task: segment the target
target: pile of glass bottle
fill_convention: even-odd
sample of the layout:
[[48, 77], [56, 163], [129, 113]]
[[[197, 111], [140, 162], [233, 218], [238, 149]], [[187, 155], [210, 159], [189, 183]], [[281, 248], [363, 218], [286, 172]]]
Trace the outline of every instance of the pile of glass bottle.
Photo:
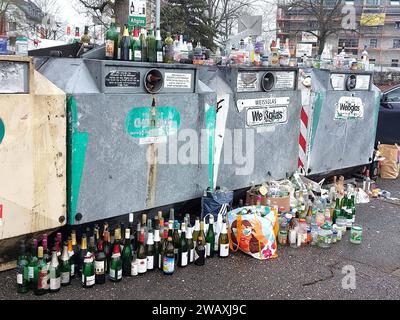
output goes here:
[[[126, 229], [123, 223], [119, 224], [114, 230], [113, 237], [106, 222], [100, 235], [100, 227], [95, 225], [93, 230], [87, 228], [86, 233], [82, 234], [80, 247], [78, 246], [76, 233], [73, 229], [68, 241], [62, 242], [62, 233], [57, 233], [51, 253], [48, 248], [48, 238], [46, 234], [42, 237], [41, 246], [38, 246], [38, 240], [34, 239], [30, 254], [26, 255], [25, 244], [22, 240], [20, 247], [20, 254], [17, 267], [17, 289], [19, 293], [25, 293], [31, 290], [37, 295], [42, 295], [48, 292], [58, 292], [62, 286], [68, 286], [73, 278], [78, 277], [83, 287], [90, 288], [97, 284], [105, 284], [107, 277], [110, 281], [119, 282], [124, 277], [135, 276], [158, 269], [167, 275], [172, 275], [176, 271], [176, 266], [185, 267], [192, 263], [199, 266], [205, 265], [206, 259], [217, 256], [224, 258], [229, 257], [229, 243], [225, 217], [219, 230], [219, 224], [214, 224], [213, 216], [209, 215], [208, 224], [196, 217], [194, 228], [190, 224], [190, 215], [186, 215], [181, 225], [174, 218], [174, 210], [171, 208], [168, 222], [165, 222], [161, 212], [153, 219], [147, 219], [147, 214], [142, 214], [141, 221], [137, 225], [135, 230], [133, 223], [133, 214], [129, 214], [129, 225]], [[124, 241], [121, 234], [125, 234]]]

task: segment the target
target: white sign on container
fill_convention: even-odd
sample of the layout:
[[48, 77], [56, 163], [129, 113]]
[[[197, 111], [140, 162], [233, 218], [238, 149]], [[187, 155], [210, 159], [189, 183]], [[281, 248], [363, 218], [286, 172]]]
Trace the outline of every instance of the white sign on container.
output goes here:
[[307, 57], [311, 57], [312, 55], [312, 44], [304, 43], [298, 43], [296, 47], [296, 57], [299, 58], [304, 56], [305, 54]]
[[191, 84], [192, 76], [190, 73], [165, 73], [164, 87], [166, 88], [173, 89], [189, 89], [191, 88]]
[[363, 118], [364, 112], [364, 105], [361, 98], [357, 97], [341, 97], [336, 105], [335, 116], [335, 120], [341, 120], [356, 119]]
[[246, 123], [247, 127], [256, 127], [268, 125], [282, 124], [287, 122], [288, 117], [287, 112], [288, 109], [287, 106], [276, 106], [278, 107], [260, 108], [251, 108], [247, 109], [247, 116]]

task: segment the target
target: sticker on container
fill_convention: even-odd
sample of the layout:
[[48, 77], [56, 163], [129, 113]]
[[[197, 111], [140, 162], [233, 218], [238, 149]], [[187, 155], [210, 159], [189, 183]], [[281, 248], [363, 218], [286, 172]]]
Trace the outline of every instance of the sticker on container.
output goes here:
[[341, 97], [336, 105], [335, 116], [335, 120], [361, 119], [364, 115], [364, 105], [362, 99], [357, 97]]
[[147, 270], [153, 270], [154, 268], [154, 256], [147, 256]]
[[290, 98], [288, 97], [269, 97], [271, 98], [253, 99], [248, 99], [238, 100], [237, 103], [237, 107], [240, 113], [244, 108], [253, 107], [266, 107], [282, 105], [289, 105], [290, 103]]
[[131, 265], [131, 275], [133, 276], [137, 276], [138, 274], [138, 265], [137, 260], [136, 260], [132, 262]]
[[338, 90], [342, 91], [345, 90], [345, 81], [346, 75], [344, 74], [332, 74], [331, 77], [331, 83], [333, 90], [338, 91]]
[[61, 275], [61, 283], [64, 284], [69, 283], [70, 281], [70, 272], [62, 272]]
[[239, 92], [258, 91], [259, 87], [259, 83], [257, 75], [257, 73], [239, 73], [237, 81], [237, 91]]
[[274, 89], [283, 89], [294, 90], [295, 84], [295, 77], [296, 73], [294, 72], [276, 72], [275, 75], [276, 79], [276, 83], [274, 87]]
[[133, 71], [113, 70], [106, 75], [105, 80], [105, 86], [108, 87], [139, 87], [140, 85], [140, 72]]
[[95, 275], [91, 276], [87, 276], [86, 279], [86, 286], [91, 286], [95, 284]]
[[368, 90], [370, 89], [370, 85], [371, 77], [370, 75], [357, 75], [356, 84], [355, 90]]
[[246, 127], [253, 127], [273, 125], [287, 123], [288, 118], [287, 111], [287, 106], [279, 106], [281, 107], [261, 108], [249, 108], [247, 111]]
[[51, 278], [50, 281], [50, 290], [56, 290], [60, 289], [60, 283], [61, 285], [60, 281], [61, 281], [60, 277], [56, 278]]
[[188, 73], [165, 73], [164, 80], [164, 87], [170, 89], [190, 89], [192, 86], [191, 82], [192, 80], [192, 74]]
[[95, 261], [95, 274], [98, 275], [103, 275], [105, 270], [105, 261]]
[[160, 137], [151, 137], [143, 138], [139, 139], [139, 143], [140, 145], [153, 144], [163, 144], [167, 143], [167, 138], [166, 136], [162, 136]]

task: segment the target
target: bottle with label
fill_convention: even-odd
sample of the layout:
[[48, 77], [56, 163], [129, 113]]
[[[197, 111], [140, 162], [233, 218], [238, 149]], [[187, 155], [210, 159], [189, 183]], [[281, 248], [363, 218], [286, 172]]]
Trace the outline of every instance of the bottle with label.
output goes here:
[[156, 32], [156, 62], [159, 63], [163, 63], [163, 47], [162, 42], [160, 29], [157, 29]]
[[71, 267], [69, 259], [68, 250], [68, 246], [67, 242], [64, 242], [63, 249], [63, 253], [62, 253], [60, 269], [61, 279], [61, 284], [62, 286], [66, 286], [70, 284], [71, 282]]
[[149, 232], [146, 247], [146, 251], [147, 267], [147, 271], [151, 271], [154, 270], [154, 244], [153, 233], [151, 232]]
[[47, 293], [49, 289], [48, 278], [48, 273], [47, 264], [43, 257], [43, 247], [39, 245], [38, 250], [38, 271], [34, 276], [34, 294], [37, 295], [42, 295]]
[[215, 241], [214, 222], [214, 217], [211, 213], [209, 216], [209, 225], [207, 234], [206, 239], [206, 256], [209, 257], [214, 257]]
[[165, 254], [168, 242], [168, 224], [169, 223], [165, 222], [164, 230], [164, 234], [163, 239], [164, 239], [161, 244], [161, 248], [159, 258], [159, 269], [163, 270], [163, 258]]
[[147, 258], [145, 244], [145, 232], [143, 227], [141, 227], [139, 240], [139, 244], [137, 252], [138, 273], [139, 274], [143, 274], [147, 272]]
[[193, 227], [188, 227], [187, 229], [186, 236], [188, 248], [189, 255], [188, 260], [189, 258], [189, 263], [193, 263], [194, 261], [194, 256], [195, 246], [194, 242], [192, 238]]
[[75, 34], [74, 38], [73, 43], [80, 43], [81, 39], [79, 26], [78, 28], [77, 26], [75, 30]]
[[219, 251], [218, 253], [220, 258], [225, 258], [229, 256], [229, 241], [227, 233], [227, 230], [226, 221], [224, 217], [223, 222], [223, 223], [221, 231], [219, 238]]
[[171, 33], [169, 32], [168, 31], [167, 36], [164, 42], [164, 62], [167, 63], [174, 63], [174, 42], [171, 36]]
[[352, 219], [352, 224], [356, 223], [355, 222], [356, 210], [355, 194], [351, 195], [351, 203]]
[[193, 241], [196, 243], [197, 242], [197, 238], [200, 231], [200, 219], [197, 217], [196, 216], [194, 228], [192, 236], [193, 237]]
[[178, 251], [178, 266], [180, 267], [184, 267], [188, 265], [189, 261], [189, 248], [186, 233], [186, 224], [182, 222], [181, 230], [181, 234], [180, 243]]
[[110, 277], [110, 281], [117, 282], [119, 282], [122, 278], [122, 263], [121, 256], [120, 247], [118, 242], [114, 242], [113, 250], [110, 263], [109, 272]]
[[86, 234], [82, 234], [81, 243], [78, 262], [78, 274], [81, 275], [82, 273], [83, 264], [87, 251], [87, 239]]
[[94, 254], [88, 251], [85, 257], [82, 273], [82, 286], [85, 288], [92, 288], [95, 284], [95, 271], [94, 258]]
[[34, 274], [37, 273], [38, 265], [37, 267], [38, 260], [37, 253], [38, 247], [38, 243], [37, 239], [33, 239], [33, 243], [31, 253], [31, 255], [29, 259], [28, 270], [28, 277], [29, 285], [31, 289], [34, 289], [34, 284], [33, 282], [34, 278]]
[[124, 61], [131, 61], [132, 59], [132, 54], [131, 39], [129, 35], [128, 25], [125, 25], [124, 28], [123, 36], [122, 36], [120, 45], [121, 51], [121, 60]]
[[109, 273], [109, 268], [111, 259], [112, 251], [110, 236], [110, 230], [109, 232], [107, 228], [103, 233], [103, 250], [106, 257], [105, 266], [105, 272], [106, 274]]
[[141, 32], [140, 36], [141, 50], [141, 54], [142, 62], [147, 62], [148, 60], [148, 49], [145, 32], [145, 29], [142, 29]]
[[279, 48], [277, 44], [276, 40], [274, 40], [272, 41], [271, 50], [271, 65], [273, 66], [277, 66], [279, 63], [280, 59]]
[[138, 28], [134, 28], [132, 32], [133, 34], [132, 41], [131, 39], [132, 55], [132, 60], [136, 62], [141, 62], [141, 46], [139, 38], [139, 30]]
[[21, 240], [20, 243], [20, 254], [18, 258], [17, 265], [17, 292], [20, 293], [27, 293], [29, 290], [29, 278], [28, 265], [29, 263], [28, 258], [26, 254], [26, 248], [25, 244], [23, 240]]
[[363, 70], [367, 70], [367, 72], [370, 68], [369, 67], [369, 55], [367, 49], [367, 45], [364, 46], [364, 51], [362, 52], [361, 59]]
[[81, 39], [81, 43], [85, 46], [89, 46], [90, 44], [91, 38], [89, 34], [89, 27], [87, 26], [85, 26], [84, 33]]
[[52, 258], [49, 271], [49, 284], [50, 284], [49, 288], [50, 292], [57, 292], [60, 290], [61, 286], [61, 276], [58, 258], [56, 248], [55, 250], [55, 246], [52, 251]]
[[99, 240], [97, 244], [97, 252], [95, 256], [95, 260], [94, 264], [95, 270], [95, 284], [104, 284], [106, 279], [106, 255], [104, 251], [104, 242], [103, 240]]
[[68, 252], [67, 250], [69, 261], [71, 271], [70, 274], [71, 279], [75, 277], [76, 263], [76, 256], [73, 250], [72, 240], [70, 236], [68, 239], [67, 246]]
[[121, 32], [121, 27], [116, 27], [116, 33], [114, 45], [114, 59], [116, 60], [120, 60], [121, 58], [121, 41], [122, 37]]
[[135, 235], [135, 230], [133, 222], [134, 220], [134, 215], [133, 213], [129, 213], [129, 216], [128, 221], [129, 219], [128, 227], [130, 231], [131, 248], [133, 252], [134, 251]]
[[44, 234], [43, 237], [42, 241], [43, 253], [43, 258], [45, 261], [47, 265], [47, 269], [49, 269], [51, 261], [51, 253], [49, 249], [48, 248], [48, 241], [47, 234]]
[[157, 45], [153, 27], [152, 29], [151, 27], [150, 34], [147, 38], [148, 56], [148, 61], [153, 63], [157, 62], [157, 49], [156, 45]]
[[200, 223], [200, 229], [198, 237], [199, 236], [201, 235], [202, 243], [205, 248], [206, 246], [206, 242], [205, 229], [205, 225], [204, 220], [201, 220]]
[[133, 251], [137, 252], [139, 247], [139, 242], [141, 227], [141, 223], [139, 223], [141, 222], [137, 223], [136, 232], [135, 250]]
[[89, 241], [88, 252], [92, 253], [94, 256], [97, 250], [97, 248], [95, 244], [95, 237], [93, 234], [91, 237], [90, 235]]
[[154, 268], [159, 268], [160, 266], [160, 261], [161, 247], [161, 243], [159, 226], [158, 225], [154, 231]]
[[131, 276], [131, 267], [133, 256], [131, 245], [130, 234], [130, 230], [128, 227], [125, 231], [125, 240], [124, 247], [122, 253], [122, 275], [125, 276]]
[[164, 274], [168, 275], [172, 275], [174, 273], [175, 269], [175, 260], [174, 247], [171, 236], [168, 236], [167, 241], [166, 248], [165, 252], [163, 256], [163, 270]]
[[179, 261], [178, 260], [178, 256], [180, 244], [180, 238], [178, 230], [179, 230], [179, 224], [178, 220], [175, 220], [174, 223], [173, 240], [174, 248], [175, 258], [175, 262]]
[[198, 235], [195, 251], [194, 264], [199, 266], [203, 266], [205, 264], [206, 252], [205, 246], [203, 242], [203, 235], [201, 234]]
[[[148, 243], [147, 242], [148, 231], [147, 218], [147, 214], [143, 213], [141, 217], [141, 228], [143, 228], [144, 232], [144, 244]], [[140, 230], [139, 233], [140, 235]]]

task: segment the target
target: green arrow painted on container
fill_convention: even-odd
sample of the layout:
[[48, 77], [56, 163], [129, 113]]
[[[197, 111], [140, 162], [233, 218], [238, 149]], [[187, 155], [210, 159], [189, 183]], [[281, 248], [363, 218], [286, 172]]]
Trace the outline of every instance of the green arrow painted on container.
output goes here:
[[77, 115], [77, 106], [75, 98], [73, 96], [69, 96], [67, 100], [68, 123], [67, 140], [67, 194], [69, 206], [68, 207], [69, 224], [74, 224], [80, 189], [81, 180], [84, 166], [87, 146], [89, 138], [89, 134], [84, 132], [78, 132], [77, 127], [78, 118]]
[[326, 94], [323, 92], [317, 92], [315, 96], [314, 105], [313, 115], [312, 132], [310, 144], [310, 151], [313, 149], [316, 133], [318, 127], [322, 109]]
[[0, 144], [1, 144], [5, 135], [5, 127], [3, 122], [1, 118], [0, 119]]
[[214, 187], [214, 157], [215, 141], [216, 119], [216, 110], [215, 106], [211, 106], [207, 104], [206, 104], [205, 108], [206, 122], [206, 126], [208, 138], [208, 147], [209, 169], [209, 186], [212, 190]]

